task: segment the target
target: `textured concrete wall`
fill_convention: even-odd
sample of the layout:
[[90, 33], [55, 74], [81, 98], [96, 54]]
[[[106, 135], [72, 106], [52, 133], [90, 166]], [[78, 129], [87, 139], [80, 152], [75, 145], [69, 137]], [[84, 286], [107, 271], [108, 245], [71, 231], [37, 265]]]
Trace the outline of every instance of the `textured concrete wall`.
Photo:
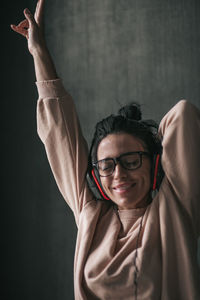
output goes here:
[[60, 76], [62, 77], [66, 86], [73, 96], [76, 102], [84, 131], [89, 141], [93, 130], [94, 124], [106, 114], [116, 111], [120, 105], [134, 100], [142, 104], [144, 109], [144, 115], [160, 120], [165, 112], [180, 99], [185, 98], [200, 106], [200, 85], [199, 75], [200, 71], [199, 64], [200, 33], [199, 18], [199, 1], [195, 0], [190, 1], [178, 0], [165, 1], [155, 0], [74, 0], [69, 1], [59, 0], [55, 1], [49, 0], [47, 4], [46, 23], [47, 39], [56, 61]]
[[[133, 101], [139, 102], [142, 106], [145, 118], [153, 118], [158, 121], [179, 99], [185, 98], [196, 104], [200, 109], [200, 61], [199, 57], [200, 43], [200, 0], [80, 0], [46, 0], [46, 29], [47, 41], [57, 67], [58, 73], [63, 80], [66, 88], [75, 100], [84, 134], [90, 143], [95, 123], [106, 115], [117, 111], [120, 105]], [[6, 40], [3, 44], [5, 68], [3, 74], [5, 81], [5, 92], [1, 106], [4, 118], [4, 126], [5, 140], [2, 144], [5, 151], [5, 162], [3, 172], [4, 217], [6, 232], [4, 245], [6, 250], [3, 275], [7, 282], [3, 286], [6, 300], [73, 300], [73, 261], [76, 233], [73, 216], [59, 193], [49, 167], [43, 147], [36, 134], [35, 109], [37, 94], [34, 85], [34, 76], [31, 57], [26, 51], [26, 41], [9, 31], [9, 24], [20, 21], [23, 16], [22, 9], [28, 7], [33, 10], [36, 1], [31, 0], [11, 1], [7, 5], [4, 15], [4, 24], [6, 28]]]

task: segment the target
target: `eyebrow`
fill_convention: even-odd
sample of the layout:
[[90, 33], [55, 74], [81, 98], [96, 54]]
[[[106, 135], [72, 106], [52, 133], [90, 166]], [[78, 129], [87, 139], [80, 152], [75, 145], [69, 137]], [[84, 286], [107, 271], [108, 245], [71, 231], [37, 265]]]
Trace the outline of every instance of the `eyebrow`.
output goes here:
[[100, 161], [108, 160], [111, 159], [115, 159], [121, 157], [121, 156], [135, 153], [140, 153], [141, 152], [147, 154], [145, 155], [149, 155], [151, 154], [147, 151], [143, 151], [139, 150], [137, 151], [133, 151], [125, 152], [117, 156], [112, 157], [108, 157], [100, 159], [95, 162], [94, 163], [94, 164]]

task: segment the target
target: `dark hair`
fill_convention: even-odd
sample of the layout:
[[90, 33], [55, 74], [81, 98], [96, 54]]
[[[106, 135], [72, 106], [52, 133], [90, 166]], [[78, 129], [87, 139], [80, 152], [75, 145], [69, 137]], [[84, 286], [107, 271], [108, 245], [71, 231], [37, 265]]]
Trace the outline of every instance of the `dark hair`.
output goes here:
[[152, 158], [155, 153], [160, 153], [161, 149], [161, 143], [157, 136], [158, 130], [158, 125], [155, 121], [151, 120], [142, 120], [142, 115], [140, 105], [137, 103], [132, 103], [123, 107], [119, 110], [117, 115], [111, 115], [96, 124], [95, 131], [91, 146], [89, 159], [89, 163], [97, 162], [97, 152], [98, 146], [102, 139], [106, 137], [107, 135], [117, 133], [126, 133], [130, 134], [139, 139], [144, 143], [144, 146], [149, 153]]

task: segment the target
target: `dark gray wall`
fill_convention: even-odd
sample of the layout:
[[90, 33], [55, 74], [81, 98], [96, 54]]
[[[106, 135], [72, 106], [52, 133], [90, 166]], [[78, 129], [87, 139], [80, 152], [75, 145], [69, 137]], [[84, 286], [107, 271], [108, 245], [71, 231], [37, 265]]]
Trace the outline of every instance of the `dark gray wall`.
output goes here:
[[[151, 0], [47, 0], [46, 5], [46, 28], [47, 42], [56, 64], [59, 76], [63, 78], [65, 86], [72, 95], [75, 101], [84, 133], [89, 143], [90, 142], [94, 126], [99, 119], [112, 112], [116, 112], [120, 105], [134, 100], [142, 104], [145, 118], [153, 118], [158, 121], [179, 99], [185, 98], [200, 107], [200, 61], [199, 57], [200, 43], [200, 0]], [[4, 81], [2, 101], [3, 129], [3, 147], [4, 152], [2, 173], [4, 236], [2, 247], [4, 251], [3, 259], [4, 299], [27, 300], [73, 300], [73, 260], [76, 232], [73, 216], [57, 189], [46, 158], [45, 152], [36, 132], [35, 108], [37, 97], [32, 59], [26, 49], [26, 40], [18, 36], [9, 29], [9, 24], [19, 22], [23, 16], [22, 11], [26, 6], [33, 10], [36, 1], [11, 1], [6, 5], [3, 22], [4, 30], [3, 56], [4, 60], [3, 77]]]
[[72, 1], [56, 0], [49, 0], [46, 17], [47, 40], [55, 58], [60, 75], [63, 79], [66, 87], [74, 97], [86, 136], [90, 139], [94, 124], [106, 114], [116, 111], [119, 107], [119, 103], [126, 103], [135, 100], [142, 104], [144, 109], [144, 115], [159, 120], [168, 109], [180, 99], [185, 98], [200, 106], [199, 52], [200, 44], [200, 27], [199, 23], [200, 5], [198, 0], [185, 1], [181, 0], [162, 1], [158, 0], [151, 1], [147, 0], [78, 0]]

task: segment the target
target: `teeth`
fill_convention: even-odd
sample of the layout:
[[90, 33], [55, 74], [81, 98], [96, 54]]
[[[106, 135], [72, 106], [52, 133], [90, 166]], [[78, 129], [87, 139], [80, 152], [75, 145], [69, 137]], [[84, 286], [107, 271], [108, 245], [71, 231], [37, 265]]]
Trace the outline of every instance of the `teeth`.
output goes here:
[[131, 186], [123, 186], [121, 187], [115, 188], [115, 190], [120, 190], [118, 191], [122, 190], [125, 190], [129, 188]]

